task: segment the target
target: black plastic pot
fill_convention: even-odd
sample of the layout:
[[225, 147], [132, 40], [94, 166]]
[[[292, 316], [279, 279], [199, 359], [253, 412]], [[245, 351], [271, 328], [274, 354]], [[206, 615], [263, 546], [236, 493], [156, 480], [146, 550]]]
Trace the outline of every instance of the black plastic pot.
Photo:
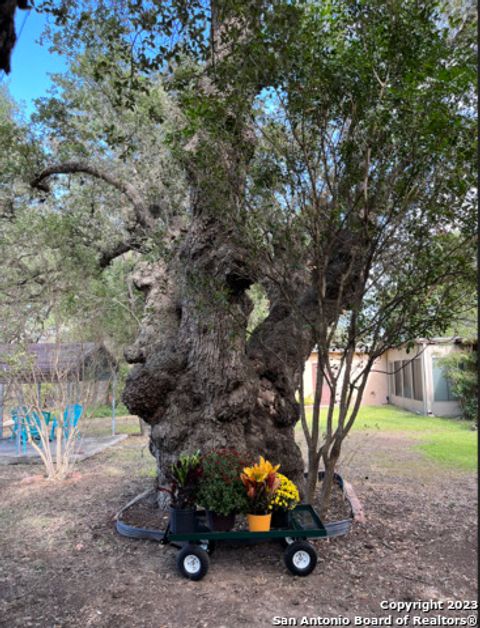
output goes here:
[[208, 526], [211, 530], [220, 531], [230, 531], [234, 527], [235, 521], [235, 512], [225, 516], [212, 511], [206, 510], [207, 522]]
[[195, 531], [195, 509], [184, 509], [169, 507], [170, 523], [170, 531], [174, 534], [181, 534]]
[[290, 521], [289, 511], [283, 510], [279, 510], [277, 511], [273, 511], [272, 514], [271, 527], [273, 528], [288, 529]]

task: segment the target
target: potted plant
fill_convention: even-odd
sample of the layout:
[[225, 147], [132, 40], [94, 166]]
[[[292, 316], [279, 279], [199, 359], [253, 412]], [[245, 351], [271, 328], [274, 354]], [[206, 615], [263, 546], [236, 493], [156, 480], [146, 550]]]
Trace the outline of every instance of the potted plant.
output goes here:
[[274, 496], [269, 505], [269, 509], [272, 513], [272, 518], [271, 523], [272, 527], [285, 528], [289, 528], [289, 512], [293, 510], [300, 500], [299, 492], [297, 486], [283, 474], [277, 473], [277, 477], [280, 483]]
[[273, 466], [270, 462], [260, 456], [259, 462], [251, 467], [245, 467], [241, 475], [241, 479], [245, 487], [248, 500], [248, 513], [247, 515], [249, 530], [253, 532], [260, 531], [266, 531], [270, 530], [272, 512], [268, 510], [280, 483], [276, 473], [280, 465]]
[[168, 475], [170, 482], [170, 488], [161, 487], [158, 489], [170, 493], [170, 528], [173, 533], [179, 533], [190, 532], [195, 529], [195, 506], [199, 483], [202, 473], [201, 457], [200, 450], [192, 454], [182, 454], [177, 461], [170, 468]]
[[222, 531], [229, 531], [234, 527], [236, 513], [246, 512], [248, 503], [244, 487], [240, 477], [240, 473], [246, 464], [239, 453], [231, 449], [219, 449], [207, 453], [202, 459], [203, 472], [196, 501], [206, 509], [208, 526], [213, 530]]

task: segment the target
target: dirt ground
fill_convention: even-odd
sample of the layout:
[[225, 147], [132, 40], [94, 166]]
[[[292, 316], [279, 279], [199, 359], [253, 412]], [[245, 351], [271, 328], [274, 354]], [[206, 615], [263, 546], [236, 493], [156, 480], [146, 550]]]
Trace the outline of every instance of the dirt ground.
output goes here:
[[[303, 618], [343, 618], [342, 625], [355, 625], [354, 616], [363, 617], [364, 626], [369, 618], [385, 617], [393, 613], [380, 607], [381, 601], [404, 602], [432, 600], [448, 606], [448, 600], [476, 600], [477, 484], [473, 473], [450, 471], [411, 449], [412, 442], [405, 433], [379, 433], [355, 432], [350, 438], [341, 474], [351, 482], [366, 512], [366, 524], [355, 524], [348, 536], [316, 542], [319, 559], [315, 572], [306, 578], [292, 577], [284, 566], [281, 547], [277, 544], [237, 547], [219, 546], [213, 555], [206, 579], [194, 583], [181, 578], [175, 568], [176, 549], [151, 542], [122, 538], [114, 530], [113, 517], [117, 510], [151, 483], [155, 468], [144, 438], [134, 434], [114, 448], [78, 465], [75, 477], [60, 485], [30, 477], [41, 468], [16, 466], [0, 468], [0, 626], [45, 627], [63, 626], [154, 627], [222, 627], [280, 625], [283, 617], [293, 625], [323, 625], [301, 623]], [[417, 609], [409, 614], [430, 620], [442, 614], [463, 619], [473, 614], [469, 610], [423, 612]], [[416, 625], [411, 617], [407, 625]]]

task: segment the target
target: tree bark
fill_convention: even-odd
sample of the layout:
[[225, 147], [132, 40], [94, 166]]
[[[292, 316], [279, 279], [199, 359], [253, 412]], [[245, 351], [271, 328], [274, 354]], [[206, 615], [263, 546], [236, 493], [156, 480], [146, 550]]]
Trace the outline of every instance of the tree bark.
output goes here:
[[341, 442], [335, 441], [330, 454], [328, 454], [328, 449], [324, 450], [323, 458], [325, 470], [320, 492], [320, 515], [324, 516], [327, 512], [330, 500], [336, 466], [341, 452]]
[[157, 459], [160, 479], [181, 451], [205, 450], [214, 447], [231, 447], [248, 452], [253, 456], [263, 455], [280, 464], [282, 472], [298, 482], [303, 480], [304, 465], [300, 451], [294, 440], [294, 428], [299, 416], [299, 407], [295, 399], [300, 366], [312, 350], [312, 337], [287, 305], [278, 301], [272, 304], [270, 314], [247, 342], [247, 326], [252, 304], [245, 290], [255, 281], [248, 262], [248, 253], [237, 240], [234, 229], [199, 212], [194, 217], [187, 233], [178, 246], [177, 253], [168, 267], [161, 262], [143, 268], [135, 278], [136, 286], [146, 291], [145, 317], [139, 339], [126, 352], [127, 361], [135, 364], [127, 380], [122, 399], [131, 412], [138, 415], [152, 425], [151, 450]]
[[[247, 326], [252, 304], [246, 292], [251, 283], [264, 277], [234, 227], [226, 223], [224, 218], [202, 209], [204, 202], [194, 209], [188, 230], [179, 234], [175, 252], [168, 265], [161, 261], [140, 270], [135, 280], [137, 286], [146, 292], [145, 317], [137, 343], [126, 351], [126, 359], [135, 365], [127, 379], [123, 400], [131, 412], [151, 424], [151, 450], [157, 460], [160, 482], [168, 467], [182, 451], [204, 450], [214, 447], [231, 447], [249, 452], [254, 457], [262, 455], [281, 465], [281, 471], [304, 488], [304, 462], [294, 437], [294, 428], [300, 416], [300, 409], [295, 397], [302, 375], [303, 365], [314, 347], [314, 328], [319, 316], [317, 295], [311, 275], [305, 270], [287, 278], [281, 286], [268, 284], [270, 313], [247, 340]], [[340, 246], [328, 286], [335, 300], [339, 271], [349, 261], [348, 241], [344, 249]], [[231, 216], [236, 212], [232, 208], [222, 216]]]
[[17, 8], [25, 10], [33, 7], [25, 0], [3, 0], [0, 4], [0, 69], [9, 74], [11, 70], [11, 55], [17, 39], [15, 28], [15, 13]]

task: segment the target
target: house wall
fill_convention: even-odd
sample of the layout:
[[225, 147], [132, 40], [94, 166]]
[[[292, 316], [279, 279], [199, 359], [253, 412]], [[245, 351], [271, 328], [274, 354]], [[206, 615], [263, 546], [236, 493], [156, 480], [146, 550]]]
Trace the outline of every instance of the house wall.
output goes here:
[[[404, 348], [390, 350], [377, 359], [369, 376], [362, 400], [362, 405], [380, 405], [389, 403], [415, 413], [425, 415], [446, 416], [459, 416], [462, 412], [457, 400], [439, 401], [435, 400], [434, 360], [445, 356], [452, 352], [461, 350], [461, 346], [451, 342], [443, 342], [439, 340], [430, 344], [426, 342], [419, 342], [409, 352]], [[420, 359], [421, 371], [420, 375], [422, 386], [423, 400], [414, 399], [414, 377], [412, 371], [410, 381], [411, 397], [396, 394], [394, 382], [395, 362], [402, 361], [411, 361], [416, 358]], [[317, 360], [317, 355], [314, 351], [305, 364], [304, 379], [304, 396], [313, 398], [315, 381], [315, 367]], [[365, 354], [357, 353], [354, 358], [352, 376], [355, 376], [355, 370], [362, 368], [365, 358]], [[340, 354], [336, 352], [331, 352], [330, 361], [334, 365], [340, 361]], [[327, 405], [329, 396], [325, 390], [322, 393], [322, 405]], [[403, 379], [403, 367], [401, 373]]]
[[314, 389], [313, 375], [314, 369], [314, 364], [317, 360], [317, 353], [313, 351], [305, 364], [303, 378], [304, 393], [305, 397], [313, 397]]
[[[387, 403], [388, 389], [388, 378], [385, 372], [387, 369], [387, 365], [385, 356], [381, 356], [374, 363], [373, 369], [368, 378], [366, 387], [363, 394], [362, 405], [379, 405]], [[317, 358], [317, 353], [314, 351], [310, 356], [305, 365], [304, 376], [304, 391], [305, 397], [314, 397], [315, 373]], [[359, 353], [354, 356], [352, 371], [352, 377], [363, 367], [365, 359], [365, 355]], [[340, 354], [335, 352], [331, 352], [330, 357], [331, 364], [334, 365], [340, 361]], [[322, 392], [322, 405], [328, 405], [328, 395]]]
[[454, 345], [443, 345], [435, 344], [428, 347], [426, 359], [428, 367], [427, 369], [427, 373], [429, 380], [429, 389], [431, 392], [431, 412], [436, 416], [458, 416], [462, 414], [460, 404], [456, 400], [448, 401], [435, 401], [434, 396], [433, 371], [433, 359], [437, 357], [439, 358], [444, 357], [453, 351], [457, 351], [461, 350], [461, 347]]
[[362, 400], [362, 405], [381, 405], [387, 403], [389, 394], [387, 368], [387, 360], [385, 355], [381, 355], [374, 363], [365, 388]]
[[454, 351], [461, 349], [452, 343], [438, 344], [421, 343], [416, 345], [409, 353], [404, 349], [389, 350], [386, 357], [389, 373], [394, 373], [394, 361], [411, 360], [418, 356], [422, 363], [423, 401], [421, 401], [395, 394], [394, 379], [393, 375], [388, 378], [389, 400], [394, 405], [419, 414], [441, 416], [457, 416], [461, 414], [460, 404], [456, 400], [444, 401], [435, 401], [435, 393], [433, 369], [433, 359], [439, 357], [443, 357]]
[[[414, 349], [407, 352], [406, 348], [397, 349], [388, 351], [385, 357], [386, 360], [388, 373], [392, 374], [388, 377], [389, 401], [391, 404], [419, 414], [428, 414], [427, 401], [429, 394], [429, 384], [425, 379], [425, 370], [423, 367], [422, 347], [416, 345]], [[398, 361], [408, 361], [416, 358], [415, 357], [422, 359], [422, 369], [423, 375], [422, 379], [423, 387], [423, 401], [396, 395], [395, 391], [393, 375], [395, 372], [394, 362]]]

